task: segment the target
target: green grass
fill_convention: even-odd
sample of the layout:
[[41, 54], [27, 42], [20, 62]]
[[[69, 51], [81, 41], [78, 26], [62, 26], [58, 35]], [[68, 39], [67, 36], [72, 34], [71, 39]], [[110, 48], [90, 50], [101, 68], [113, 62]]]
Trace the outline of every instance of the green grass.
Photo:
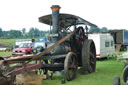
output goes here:
[[[83, 75], [79, 73], [78, 74], [77, 78], [75, 80], [71, 81], [70, 82], [66, 81], [65, 85], [111, 85], [113, 84], [113, 80], [115, 76], [120, 76], [122, 80], [122, 77], [123, 65], [121, 61], [118, 61], [114, 59], [108, 59], [110, 60], [97, 61], [97, 71], [94, 73], [86, 75]], [[53, 80], [44, 80], [44, 85], [61, 85], [61, 79], [65, 77], [61, 76], [53, 76]]]
[[8, 51], [10, 52], [0, 52], [0, 57], [9, 56], [13, 55], [12, 54], [12, 51]]
[[0, 39], [0, 43], [5, 45], [8, 46], [15, 45], [15, 40], [17, 39]]

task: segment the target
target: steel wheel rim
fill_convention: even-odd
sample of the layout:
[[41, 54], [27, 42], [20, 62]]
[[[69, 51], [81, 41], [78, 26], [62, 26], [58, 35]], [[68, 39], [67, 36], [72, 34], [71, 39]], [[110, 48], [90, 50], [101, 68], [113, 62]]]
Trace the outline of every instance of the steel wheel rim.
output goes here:
[[93, 49], [94, 47], [93, 43], [92, 45], [91, 43], [89, 55], [89, 60], [90, 68], [92, 72], [95, 72], [96, 68], [96, 62], [95, 51], [94, 50], [96, 49]]

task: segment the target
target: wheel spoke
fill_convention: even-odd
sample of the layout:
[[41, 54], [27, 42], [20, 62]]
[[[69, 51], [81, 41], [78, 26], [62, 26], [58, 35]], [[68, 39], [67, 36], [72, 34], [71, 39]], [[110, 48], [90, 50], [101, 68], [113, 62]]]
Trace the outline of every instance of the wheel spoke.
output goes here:
[[93, 53], [91, 52], [88, 54], [92, 57], [89, 57], [94, 59], [95, 57]]
[[96, 65], [95, 60], [94, 54], [90, 52], [89, 55], [90, 53], [90, 67], [91, 71], [94, 71], [95, 69], [95, 63]]
[[95, 62], [91, 61], [91, 65], [95, 65]]
[[69, 68], [74, 69], [76, 69], [77, 65], [76, 67], [76, 61], [74, 57], [72, 57], [71, 60], [72, 61], [70, 65], [69, 64]]

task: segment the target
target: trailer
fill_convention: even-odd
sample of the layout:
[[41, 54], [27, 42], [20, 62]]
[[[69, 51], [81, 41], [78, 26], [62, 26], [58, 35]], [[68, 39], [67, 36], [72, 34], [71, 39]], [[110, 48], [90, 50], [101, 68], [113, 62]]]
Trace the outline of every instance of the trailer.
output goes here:
[[31, 43], [35, 41], [34, 39], [22, 39], [20, 40], [15, 40], [15, 46], [19, 46], [20, 44], [27, 43]]
[[116, 45], [116, 51], [125, 50], [126, 50], [126, 46], [128, 46], [128, 31], [126, 30], [109, 30], [109, 31], [113, 37], [114, 39], [114, 41]]
[[[96, 71], [96, 54], [95, 45], [93, 41], [93, 40], [88, 39], [88, 36], [84, 35], [86, 34], [84, 30], [88, 30], [87, 26], [92, 26], [96, 27], [96, 25], [89, 22], [79, 17], [74, 15], [68, 14], [59, 13], [60, 8], [61, 7], [57, 5], [53, 5], [51, 8], [52, 10], [52, 14], [40, 17], [39, 20], [42, 23], [49, 25], [52, 27], [50, 34], [51, 40], [50, 42], [52, 42], [47, 46], [46, 50], [45, 48], [42, 52], [36, 54], [26, 55], [13, 56], [3, 57], [5, 58], [0, 57], [0, 82], [1, 80], [0, 85], [7, 85], [4, 83], [13, 83], [15, 79], [15, 76], [22, 73], [27, 72], [34, 70], [43, 70], [41, 71], [45, 73], [43, 74], [48, 74], [48, 71], [61, 71], [63, 70], [65, 74], [65, 78], [69, 81], [70, 81], [76, 78], [78, 66], [82, 68], [83, 73], [91, 73]], [[31, 61], [35, 61], [35, 60], [39, 62], [32, 64]], [[80, 26], [76, 26], [80, 24], [86, 25], [82, 27]], [[73, 28], [73, 30], [70, 29]], [[19, 63], [21, 64], [16, 64]]]
[[111, 56], [115, 54], [115, 46], [113, 36], [112, 38], [111, 34], [107, 33], [94, 33], [92, 34], [88, 34], [88, 39], [92, 39], [94, 41], [96, 48], [96, 58], [102, 58]]

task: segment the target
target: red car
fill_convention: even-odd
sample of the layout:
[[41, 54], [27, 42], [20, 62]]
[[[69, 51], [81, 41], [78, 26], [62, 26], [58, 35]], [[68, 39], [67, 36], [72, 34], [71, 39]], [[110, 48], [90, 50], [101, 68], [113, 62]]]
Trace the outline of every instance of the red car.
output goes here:
[[33, 45], [32, 43], [23, 43], [21, 44], [20, 44], [18, 48], [13, 49], [13, 54], [11, 55], [16, 55], [27, 54], [31, 54], [32, 53], [32, 49]]

